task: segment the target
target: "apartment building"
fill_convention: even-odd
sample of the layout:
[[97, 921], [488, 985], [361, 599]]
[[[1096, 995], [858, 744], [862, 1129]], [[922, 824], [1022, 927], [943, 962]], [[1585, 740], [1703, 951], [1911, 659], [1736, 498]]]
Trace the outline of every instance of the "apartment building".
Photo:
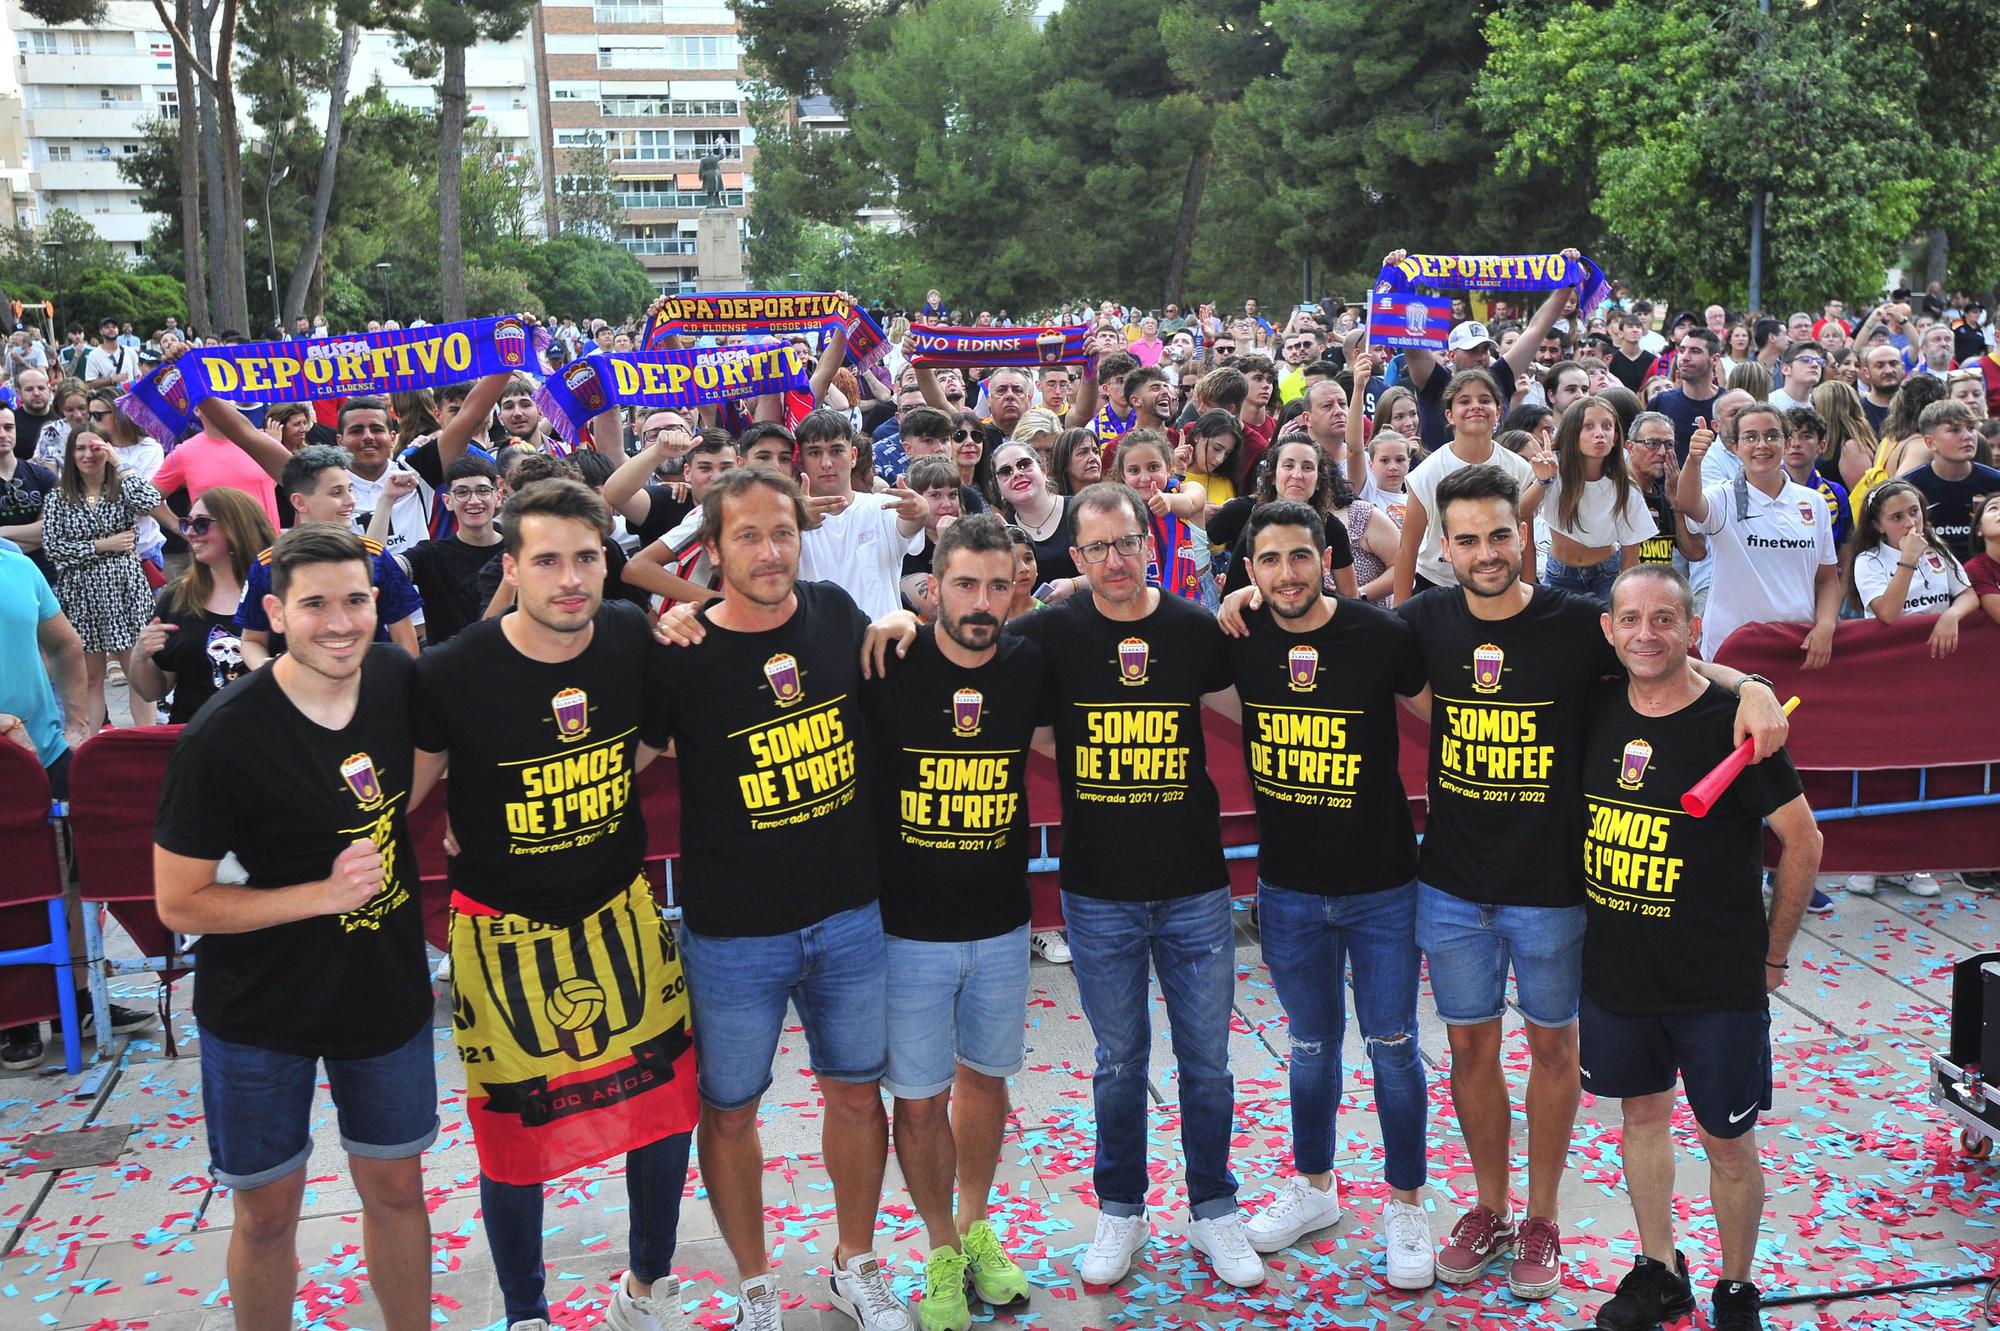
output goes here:
[[746, 216], [755, 138], [745, 114], [744, 77], [734, 15], [726, 4], [655, 0], [543, 0], [533, 27], [541, 85], [545, 90], [545, 159], [556, 164], [547, 177], [545, 205], [552, 213], [579, 155], [603, 153], [612, 176], [619, 217], [612, 239], [639, 258], [662, 292], [696, 288], [696, 222], [703, 205], [697, 163], [711, 149], [723, 156], [724, 205], [741, 220]]

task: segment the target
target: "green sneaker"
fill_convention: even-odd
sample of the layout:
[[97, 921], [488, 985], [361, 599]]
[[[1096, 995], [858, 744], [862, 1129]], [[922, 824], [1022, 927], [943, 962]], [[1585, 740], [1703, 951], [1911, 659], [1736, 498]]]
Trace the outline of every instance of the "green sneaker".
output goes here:
[[1028, 1300], [1030, 1287], [1024, 1272], [1005, 1252], [989, 1221], [981, 1220], [973, 1225], [963, 1238], [963, 1248], [969, 1268], [974, 1291], [983, 1302], [998, 1308]]
[[921, 1325], [925, 1331], [970, 1331], [972, 1319], [965, 1292], [968, 1258], [959, 1251], [942, 1247], [931, 1251], [925, 1265], [925, 1293], [918, 1307]]

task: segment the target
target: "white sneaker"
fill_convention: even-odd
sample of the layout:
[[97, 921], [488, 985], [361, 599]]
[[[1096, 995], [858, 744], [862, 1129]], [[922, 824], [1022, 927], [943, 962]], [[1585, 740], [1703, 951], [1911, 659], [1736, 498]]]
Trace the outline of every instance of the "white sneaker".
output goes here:
[[1934, 875], [1926, 872], [1920, 872], [1911, 875], [1903, 885], [1911, 896], [1925, 898], [1935, 897], [1941, 894], [1941, 887]]
[[835, 1308], [850, 1317], [865, 1331], [911, 1331], [912, 1321], [905, 1306], [893, 1293], [876, 1257], [871, 1254], [854, 1258], [849, 1268], [842, 1269], [836, 1259], [830, 1279], [831, 1300]]
[[1392, 1197], [1386, 1201], [1382, 1215], [1381, 1236], [1385, 1248], [1387, 1280], [1392, 1287], [1403, 1290], [1418, 1290], [1429, 1286], [1435, 1281], [1435, 1250], [1426, 1213], [1421, 1206], [1400, 1201]]
[[669, 1274], [654, 1282], [650, 1295], [638, 1296], [631, 1293], [628, 1285], [629, 1271], [618, 1276], [614, 1294], [606, 1309], [606, 1322], [617, 1331], [687, 1331], [688, 1324], [679, 1304], [679, 1282]]
[[1101, 1212], [1093, 1241], [1079, 1263], [1078, 1272], [1085, 1283], [1103, 1286], [1113, 1285], [1126, 1276], [1137, 1253], [1143, 1249], [1149, 1237], [1149, 1228], [1144, 1211], [1135, 1216], [1119, 1216]]
[[1847, 876], [1845, 883], [1846, 893], [1862, 896], [1874, 896], [1877, 889], [1877, 876], [1870, 874], [1853, 874]]
[[741, 1282], [739, 1289], [739, 1304], [735, 1326], [743, 1331], [783, 1331], [783, 1319], [776, 1276], [767, 1274]]
[[1212, 1218], [1191, 1220], [1188, 1231], [1190, 1245], [1207, 1256], [1217, 1276], [1226, 1283], [1243, 1289], [1261, 1285], [1267, 1277], [1264, 1264], [1251, 1245], [1239, 1213], [1232, 1210]]
[[546, 1320], [537, 1318], [538, 1319], [527, 1319], [511, 1323], [508, 1331], [551, 1331], [550, 1323]]
[[1280, 1184], [1270, 1204], [1244, 1225], [1250, 1246], [1260, 1253], [1273, 1253], [1291, 1246], [1307, 1234], [1336, 1224], [1342, 1216], [1337, 1180], [1322, 1192], [1303, 1176], [1293, 1176]]
[[1064, 933], [1058, 930], [1050, 930], [1033, 934], [1031, 940], [1032, 949], [1044, 959], [1054, 964], [1069, 964], [1073, 958]]

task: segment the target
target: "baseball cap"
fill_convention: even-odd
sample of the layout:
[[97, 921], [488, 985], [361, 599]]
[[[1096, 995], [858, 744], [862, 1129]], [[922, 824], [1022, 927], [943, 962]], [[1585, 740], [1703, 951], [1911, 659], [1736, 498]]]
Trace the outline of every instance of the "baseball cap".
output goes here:
[[1474, 319], [1460, 323], [1451, 329], [1448, 339], [1448, 349], [1453, 352], [1472, 350], [1483, 344], [1497, 348], [1497, 344], [1489, 333], [1485, 324]]

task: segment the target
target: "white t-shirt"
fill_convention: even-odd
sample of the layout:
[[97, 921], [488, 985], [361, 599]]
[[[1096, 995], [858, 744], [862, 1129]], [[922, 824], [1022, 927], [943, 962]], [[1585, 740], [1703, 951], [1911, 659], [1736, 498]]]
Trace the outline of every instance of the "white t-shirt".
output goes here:
[[[1415, 567], [1416, 574], [1438, 585], [1457, 586], [1456, 574], [1442, 549], [1442, 524], [1436, 511], [1435, 494], [1438, 484], [1445, 476], [1470, 464], [1456, 454], [1454, 443], [1427, 456], [1406, 478], [1406, 495], [1409, 502], [1421, 505], [1428, 516]], [[1500, 466], [1514, 477], [1524, 494], [1535, 479], [1532, 467], [1518, 455], [1494, 445], [1487, 462]]]
[[1766, 404], [1783, 411], [1810, 406], [1810, 402], [1793, 397], [1780, 387], [1772, 390], [1767, 396]]
[[824, 519], [819, 527], [802, 533], [799, 577], [806, 580], [833, 582], [847, 591], [870, 621], [901, 608], [899, 583], [904, 556], [922, 552], [923, 531], [904, 539], [897, 530], [900, 518], [887, 495], [856, 493], [846, 510]]
[[1565, 527], [1560, 520], [1561, 481], [1559, 477], [1547, 486], [1538, 510], [1538, 516], [1552, 532], [1560, 533], [1580, 545], [1595, 548], [1637, 544], [1657, 534], [1657, 526], [1637, 484], [1628, 484], [1626, 502], [1622, 511], [1614, 511], [1616, 488], [1613, 478], [1605, 477], [1584, 483], [1574, 522]]
[[1358, 499], [1367, 501], [1386, 514], [1399, 531], [1402, 527], [1408, 502], [1407, 494], [1403, 491], [1389, 492], [1378, 486], [1370, 475], [1357, 495]]
[[1787, 479], [1775, 498], [1752, 486], [1747, 486], [1747, 515], [1738, 519], [1735, 483], [1715, 485], [1703, 491], [1709, 508], [1706, 521], [1689, 527], [1708, 535], [1713, 572], [1702, 630], [1701, 654], [1709, 660], [1733, 630], [1747, 623], [1783, 622], [1812, 623], [1816, 613], [1816, 580], [1819, 567], [1838, 565], [1824, 497]]
[[[143, 436], [133, 445], [113, 447], [123, 470], [136, 474], [150, 482], [164, 463], [164, 452], [160, 444], [149, 436]], [[153, 556], [164, 547], [165, 538], [157, 520], [150, 516], [140, 517], [135, 529], [135, 550], [142, 558]]]
[[416, 472], [399, 462], [385, 469], [380, 477], [372, 481], [350, 471], [355, 507], [352, 521], [356, 532], [365, 535], [391, 469], [410, 471], [417, 476], [416, 488], [397, 499], [391, 511], [390, 528], [384, 547], [389, 553], [402, 554], [418, 542], [428, 539], [433, 490]]
[[[1956, 597], [1970, 585], [1959, 562], [1949, 554], [1941, 554], [1933, 548], [1918, 558], [1907, 588], [1902, 607], [1904, 614], [1937, 614], [1948, 608]], [[1884, 543], [1855, 555], [1853, 569], [1855, 585], [1863, 610], [1873, 617], [1873, 603], [1885, 592], [1901, 561], [1899, 548]]]

